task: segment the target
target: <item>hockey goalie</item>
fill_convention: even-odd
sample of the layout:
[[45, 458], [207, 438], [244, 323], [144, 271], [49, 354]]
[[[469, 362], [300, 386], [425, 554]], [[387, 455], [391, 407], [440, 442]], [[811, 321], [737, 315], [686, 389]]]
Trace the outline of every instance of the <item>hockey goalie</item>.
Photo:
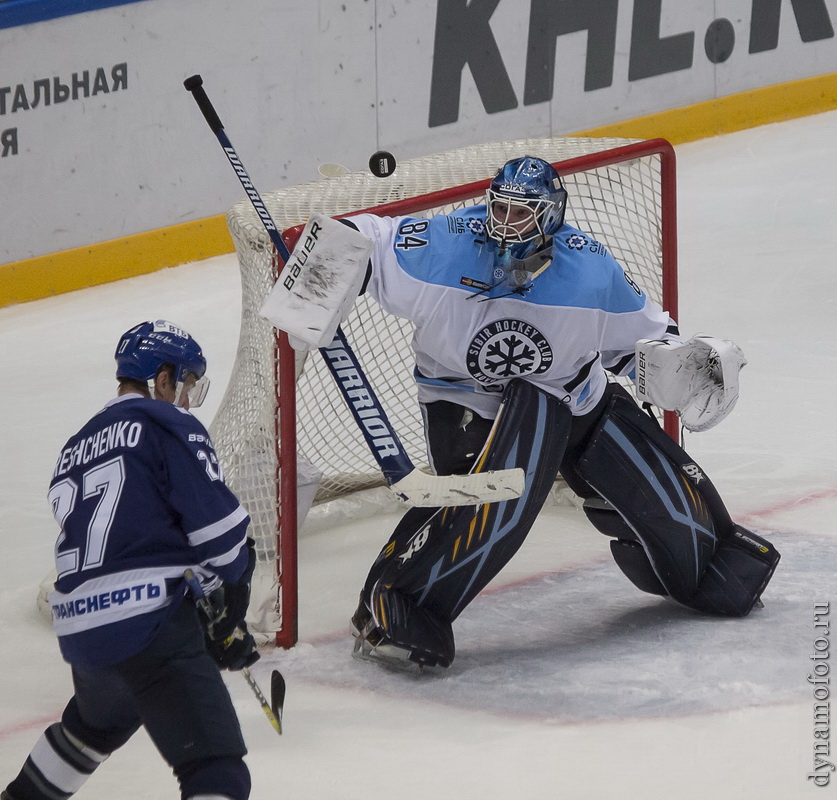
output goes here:
[[[733, 342], [700, 335], [684, 342], [673, 319], [630, 278], [603, 244], [564, 221], [567, 193], [554, 167], [539, 158], [523, 157], [506, 162], [490, 184], [483, 204], [430, 218], [359, 215], [338, 222], [318, 215], [311, 223], [355, 241], [343, 258], [305, 253], [306, 265], [294, 264], [317, 292], [301, 298], [279, 280], [262, 313], [301, 349], [326, 346], [360, 292], [368, 292], [386, 311], [414, 322], [415, 377], [431, 465], [438, 476], [520, 468], [526, 477], [520, 497], [497, 502], [408, 510], [372, 564], [352, 620], [356, 656], [392, 664], [447, 667], [456, 656], [452, 623], [522, 545], [558, 473], [584, 501], [584, 511], [593, 526], [610, 537], [614, 562], [637, 588], [710, 615], [745, 617], [759, 600], [780, 559], [770, 542], [734, 523], [707, 475], [639, 404], [676, 411], [687, 430], [704, 431], [719, 423], [734, 407], [738, 394], [738, 373], [747, 361]], [[634, 379], [638, 402], [610, 375]]]

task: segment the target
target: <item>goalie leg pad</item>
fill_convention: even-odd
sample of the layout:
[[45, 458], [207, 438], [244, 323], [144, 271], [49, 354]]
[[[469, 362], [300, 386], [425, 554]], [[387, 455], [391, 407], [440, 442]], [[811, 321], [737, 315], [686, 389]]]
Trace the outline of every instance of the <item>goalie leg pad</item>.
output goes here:
[[604, 534], [621, 540], [638, 541], [636, 534], [608, 501], [603, 498], [597, 496], [584, 499], [582, 509], [588, 519], [598, 531]]
[[375, 619], [387, 644], [403, 651], [408, 660], [422, 666], [448, 667], [452, 663], [455, 653], [455, 646], [451, 623], [417, 604], [413, 599], [396, 589], [384, 587], [377, 585], [372, 594], [372, 605]]
[[524, 381], [514, 381], [507, 387], [500, 413], [485, 449], [477, 461], [479, 471], [521, 467], [526, 475], [525, 490], [519, 499], [496, 503], [446, 509], [439, 521], [441, 528], [432, 545], [405, 553], [395, 560], [394, 574], [385, 575], [381, 582], [401, 590], [444, 619], [453, 620], [515, 554], [525, 539], [550, 490], [563, 455], [572, 418], [570, 412], [557, 398]]
[[637, 536], [661, 585], [671, 597], [684, 605], [714, 614], [742, 616], [749, 612], [771, 577], [780, 556], [772, 545], [734, 524], [716, 490], [699, 466], [646, 415], [632, 401], [616, 396], [610, 403], [578, 465], [579, 473], [614, 506]]
[[643, 592], [663, 596], [668, 596], [668, 592], [658, 578], [650, 561], [643, 547], [639, 541], [619, 539], [610, 542], [610, 549], [615, 561], [621, 570], [635, 586]]
[[579, 472], [585, 480], [615, 507], [642, 544], [661, 584], [674, 599], [684, 602], [692, 597], [717, 546], [718, 530], [731, 523], [719, 498], [702, 472], [660, 428], [630, 400], [615, 395], [603, 415], [578, 465]]
[[657, 577], [645, 551], [636, 534], [608, 501], [596, 496], [584, 500], [583, 510], [590, 522], [601, 532], [616, 539], [610, 542], [611, 552], [618, 566], [638, 589], [650, 593], [667, 597], [668, 593]]
[[[370, 608], [372, 591], [383, 575], [394, 563], [395, 558], [409, 558], [409, 552], [416, 551], [435, 540], [441, 527], [444, 509], [415, 506], [408, 510], [401, 519], [387, 542], [383, 547], [369, 571], [361, 595], [361, 605]], [[362, 612], [357, 616], [362, 619]]]
[[771, 544], [761, 537], [735, 524], [732, 534], [722, 540], [694, 596], [687, 605], [693, 608], [715, 614], [736, 617], [746, 616], [758, 600], [772, 576], [780, 559], [780, 554]]

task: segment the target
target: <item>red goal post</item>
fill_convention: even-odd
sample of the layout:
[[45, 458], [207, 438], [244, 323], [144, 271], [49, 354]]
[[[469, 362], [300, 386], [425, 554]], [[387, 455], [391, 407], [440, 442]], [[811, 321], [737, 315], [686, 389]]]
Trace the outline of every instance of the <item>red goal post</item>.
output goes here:
[[[250, 531], [257, 543], [258, 562], [249, 619], [252, 627], [288, 648], [297, 641], [297, 558], [298, 510], [312, 501], [318, 505], [349, 495], [358, 497], [385, 482], [318, 353], [300, 358], [257, 312], [280, 270], [274, 248], [249, 202], [241, 202], [226, 215], [242, 271], [242, 319], [238, 352], [228, 388], [210, 431], [229, 482], [254, 520]], [[291, 249], [309, 215], [316, 211], [337, 217], [366, 212], [389, 215], [446, 213], [481, 202], [490, 179], [507, 159], [523, 155], [539, 156], [554, 164], [569, 191], [567, 221], [605, 244], [633, 279], [677, 319], [676, 165], [673, 147], [665, 140], [638, 141], [566, 137], [478, 145], [400, 163], [392, 176], [381, 180], [363, 171], [261, 195]], [[361, 297], [343, 328], [415, 466], [427, 469], [423, 434], [413, 382], [410, 344], [412, 324], [386, 314], [370, 298]], [[307, 474], [312, 463], [322, 474], [318, 487], [300, 486], [297, 458]], [[668, 413], [663, 423], [671, 436], [678, 436], [677, 418]]]

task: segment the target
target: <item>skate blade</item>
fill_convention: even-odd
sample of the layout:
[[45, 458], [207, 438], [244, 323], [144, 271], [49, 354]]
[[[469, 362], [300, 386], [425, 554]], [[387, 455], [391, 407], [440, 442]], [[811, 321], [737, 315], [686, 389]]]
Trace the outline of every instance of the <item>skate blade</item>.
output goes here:
[[352, 656], [357, 660], [373, 663], [392, 671], [417, 675], [421, 675], [424, 666], [409, 660], [409, 651], [387, 644], [371, 645], [365, 638], [355, 638]]

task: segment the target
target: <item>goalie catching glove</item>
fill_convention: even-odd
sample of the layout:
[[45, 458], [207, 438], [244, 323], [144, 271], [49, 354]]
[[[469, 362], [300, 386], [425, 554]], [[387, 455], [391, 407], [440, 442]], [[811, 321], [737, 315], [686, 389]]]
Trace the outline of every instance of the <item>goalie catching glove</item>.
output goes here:
[[748, 362], [740, 348], [732, 341], [706, 336], [696, 336], [684, 343], [668, 340], [639, 340], [636, 345], [636, 374], [637, 396], [640, 402], [647, 402], [678, 414], [684, 427], [693, 432], [705, 431], [715, 426], [729, 414], [737, 402], [739, 392], [738, 379], [739, 370]]
[[314, 214], [305, 227], [292, 253], [273, 288], [262, 305], [259, 314], [277, 328], [287, 333], [294, 348], [299, 350], [325, 347], [331, 343], [338, 327], [348, 316], [362, 287], [373, 242], [353, 228], [321, 214]]

